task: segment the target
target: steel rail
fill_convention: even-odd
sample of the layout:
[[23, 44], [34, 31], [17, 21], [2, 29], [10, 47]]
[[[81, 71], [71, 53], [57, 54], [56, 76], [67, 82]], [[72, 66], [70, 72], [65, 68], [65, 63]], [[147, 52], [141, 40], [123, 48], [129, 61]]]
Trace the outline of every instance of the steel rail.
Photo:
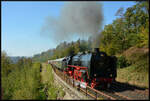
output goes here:
[[87, 94], [95, 99], [97, 99], [96, 96], [91, 93], [90, 94], [87, 90], [87, 92], [81, 88], [79, 89], [86, 94]]
[[112, 100], [116, 100], [116, 99], [102, 92], [92, 88], [88, 86], [87, 85], [88, 88], [98, 93], [99, 94], [111, 99]]

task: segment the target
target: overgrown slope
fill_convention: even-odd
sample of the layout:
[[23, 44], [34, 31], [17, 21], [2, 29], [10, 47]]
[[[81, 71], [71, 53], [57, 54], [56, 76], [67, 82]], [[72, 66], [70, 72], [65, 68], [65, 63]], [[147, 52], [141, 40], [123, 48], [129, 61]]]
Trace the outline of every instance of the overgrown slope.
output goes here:
[[143, 48], [131, 47], [122, 54], [125, 58], [127, 63], [130, 64], [126, 67], [118, 68], [118, 72], [117, 73], [118, 75], [117, 80], [120, 81], [126, 82], [139, 86], [148, 88], [149, 86], [149, 50], [148, 48], [144, 48], [143, 46]]

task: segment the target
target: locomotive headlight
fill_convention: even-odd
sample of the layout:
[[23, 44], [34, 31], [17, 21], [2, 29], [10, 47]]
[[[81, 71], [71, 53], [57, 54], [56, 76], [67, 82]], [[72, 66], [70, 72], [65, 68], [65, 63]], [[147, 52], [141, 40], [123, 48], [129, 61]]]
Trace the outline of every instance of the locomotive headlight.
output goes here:
[[101, 56], [104, 56], [102, 53]]

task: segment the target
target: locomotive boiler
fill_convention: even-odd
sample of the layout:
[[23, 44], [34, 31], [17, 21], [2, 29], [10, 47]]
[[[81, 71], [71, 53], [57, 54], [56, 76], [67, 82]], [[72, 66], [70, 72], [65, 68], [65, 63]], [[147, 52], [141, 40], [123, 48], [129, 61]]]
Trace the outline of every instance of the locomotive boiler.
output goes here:
[[92, 88], [103, 87], [109, 87], [113, 80], [115, 80], [115, 79], [117, 75], [116, 68], [116, 64], [117, 58], [114, 56], [109, 56], [104, 52], [99, 51], [99, 48], [95, 48], [94, 52], [88, 52], [80, 53], [76, 55], [73, 55], [71, 56], [49, 61], [50, 63], [55, 65], [58, 69], [62, 71], [73, 79], [76, 80], [76, 84], [79, 85], [84, 88], [88, 85], [92, 87]]

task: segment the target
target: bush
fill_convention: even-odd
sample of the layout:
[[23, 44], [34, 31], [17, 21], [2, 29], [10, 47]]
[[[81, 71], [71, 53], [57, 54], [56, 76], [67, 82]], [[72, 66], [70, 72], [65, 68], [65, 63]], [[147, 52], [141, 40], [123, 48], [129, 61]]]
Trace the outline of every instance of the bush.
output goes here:
[[117, 68], [122, 68], [126, 67], [130, 65], [126, 59], [125, 56], [121, 55], [122, 56], [118, 57], [117, 62]]
[[133, 64], [135, 69], [135, 71], [140, 72], [145, 72], [145, 73], [149, 71], [149, 65], [148, 60], [149, 62], [149, 57], [148, 52], [147, 54], [143, 54], [138, 57], [135, 64]]

